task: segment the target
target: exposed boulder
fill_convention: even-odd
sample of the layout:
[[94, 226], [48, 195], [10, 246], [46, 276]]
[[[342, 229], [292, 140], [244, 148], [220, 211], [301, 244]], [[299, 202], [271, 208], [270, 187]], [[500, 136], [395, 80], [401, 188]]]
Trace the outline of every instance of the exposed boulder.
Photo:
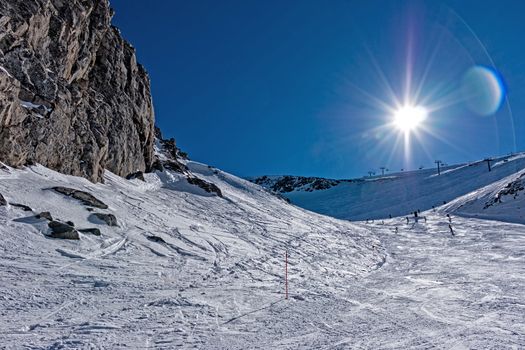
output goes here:
[[138, 179], [142, 181], [145, 181], [144, 174], [142, 171], [138, 171], [138, 172], [133, 173], [126, 176], [126, 179], [130, 180], [134, 179]]
[[93, 181], [102, 181], [104, 168], [122, 177], [138, 171], [148, 171], [153, 163], [154, 121], [149, 78], [145, 70], [136, 60], [135, 49], [121, 37], [119, 30], [111, 25], [112, 11], [107, 0], [1, 0], [0, 5], [0, 160], [13, 167], [38, 163], [63, 173], [85, 177]]
[[0, 195], [0, 206], [5, 206], [7, 205], [7, 201], [5, 199], [2, 195], [1, 193]]
[[180, 173], [186, 173], [189, 171], [188, 167], [184, 164], [180, 162], [173, 160], [169, 160], [162, 163], [163, 167], [166, 169]]
[[71, 226], [67, 224], [61, 222], [55, 221], [50, 221], [48, 224], [52, 231], [50, 235], [49, 236], [53, 238], [66, 239], [78, 240], [79, 239], [79, 235], [77, 231]]
[[147, 236], [146, 238], [151, 241], [157, 243], [166, 243], [163, 238], [157, 236], [151, 235], [152, 236]]
[[69, 188], [65, 187], [53, 187], [52, 189], [57, 192], [74, 198], [81, 201], [84, 205], [96, 207], [102, 209], [107, 209], [108, 207], [106, 204], [99, 200], [91, 194], [87, 192]]
[[99, 220], [105, 222], [107, 225], [112, 226], [118, 226], [117, 220], [115, 216], [112, 214], [96, 213], [94, 213], [90, 215], [90, 218], [95, 220], [93, 221], [95, 221]]
[[219, 188], [219, 187], [214, 184], [201, 179], [193, 176], [189, 176], [187, 179], [188, 183], [195, 185], [205, 190], [206, 192], [211, 193], [215, 193], [218, 197], [223, 197], [222, 192]]
[[78, 231], [82, 233], [86, 233], [96, 235], [94, 236], [99, 236], [101, 235], [101, 231], [97, 228], [88, 228], [86, 229], [79, 229]]
[[11, 206], [19, 208], [23, 210], [24, 211], [32, 211], [32, 209], [28, 206], [23, 204], [15, 203], [9, 203]]
[[51, 216], [50, 212], [49, 212], [45, 211], [47, 212], [42, 212], [36, 215], [36, 218], [41, 219], [45, 219], [49, 221], [53, 221], [52, 214]]

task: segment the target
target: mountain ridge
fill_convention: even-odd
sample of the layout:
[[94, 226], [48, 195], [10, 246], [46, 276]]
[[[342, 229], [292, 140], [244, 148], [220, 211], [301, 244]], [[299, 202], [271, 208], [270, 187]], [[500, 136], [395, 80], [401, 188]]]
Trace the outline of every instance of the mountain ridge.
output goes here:
[[438, 207], [457, 198], [507, 177], [525, 168], [525, 153], [518, 153], [494, 158], [491, 161], [491, 171], [488, 171], [487, 160], [482, 160], [443, 167], [438, 175], [436, 169], [426, 169], [394, 173], [382, 176], [365, 177], [357, 179], [342, 180], [295, 176], [264, 176], [248, 178], [249, 180], [262, 186], [271, 192], [285, 198], [294, 204], [312, 211], [342, 219], [355, 220], [382, 219], [392, 217], [409, 215], [416, 211], [422, 211]]

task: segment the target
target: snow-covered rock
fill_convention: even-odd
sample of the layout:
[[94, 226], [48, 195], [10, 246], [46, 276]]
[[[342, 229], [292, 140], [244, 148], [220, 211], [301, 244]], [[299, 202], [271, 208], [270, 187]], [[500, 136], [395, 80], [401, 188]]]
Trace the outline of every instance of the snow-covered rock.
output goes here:
[[525, 224], [525, 169], [514, 174], [508, 176], [498, 181], [471, 192], [452, 201], [440, 209], [446, 212], [457, 214], [462, 216], [496, 220], [519, 223]]

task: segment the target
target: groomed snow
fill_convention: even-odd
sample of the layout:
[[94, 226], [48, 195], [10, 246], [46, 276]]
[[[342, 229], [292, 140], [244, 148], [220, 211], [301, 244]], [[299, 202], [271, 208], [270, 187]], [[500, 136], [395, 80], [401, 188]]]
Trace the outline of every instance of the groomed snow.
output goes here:
[[[225, 198], [213, 196], [198, 187], [188, 184], [182, 175], [167, 172], [145, 175], [147, 182], [127, 180], [106, 172], [104, 184], [93, 184], [84, 179], [60, 174], [40, 166], [16, 170], [0, 170], [0, 192], [9, 202], [25, 204], [33, 208], [34, 212], [49, 211], [55, 219], [72, 220], [77, 228], [98, 228], [103, 232], [100, 237], [82, 233], [80, 242], [47, 238], [47, 222], [13, 206], [0, 207], [0, 342], [7, 349], [34, 348], [195, 348], [215, 348], [215, 336], [236, 334], [239, 324], [251, 323], [252, 316], [276, 312], [279, 308], [300, 307], [317, 298], [331, 298], [343, 284], [354, 283], [383, 264], [384, 253], [379, 241], [366, 229], [352, 224], [312, 213], [290, 205], [253, 184], [201, 164], [190, 162], [188, 166], [196, 176], [218, 184]], [[120, 227], [110, 227], [90, 218], [91, 212], [80, 202], [49, 189], [54, 186], [64, 186], [89, 192], [110, 206], [107, 210], [97, 209], [93, 211], [114, 214]], [[290, 300], [284, 301], [284, 259], [286, 248], [289, 252]]]
[[[424, 218], [416, 222], [399, 218], [354, 224], [317, 215], [289, 205], [252, 184], [201, 164], [189, 162], [189, 167], [197, 176], [217, 184], [226, 196], [222, 200], [186, 183], [180, 174], [146, 174], [146, 183], [136, 180], [128, 181], [108, 173], [105, 184], [93, 184], [83, 179], [61, 175], [40, 166], [19, 170], [0, 171], [0, 192], [10, 201], [30, 205], [37, 211], [48, 210], [56, 218], [74, 221], [77, 227], [99, 227], [102, 231], [102, 237], [82, 235], [80, 241], [67, 241], [44, 238], [46, 226], [15, 207], [0, 207], [0, 343], [7, 349], [36, 348], [233, 349], [519, 349], [525, 347], [525, 230], [523, 225], [452, 216], [449, 220], [442, 208], [421, 213]], [[109, 209], [99, 211], [116, 214], [120, 227], [113, 228], [89, 222], [87, 209], [78, 202], [47, 189], [58, 184], [90, 192], [109, 205]], [[284, 300], [283, 269], [285, 248], [289, 251], [290, 300]], [[161, 237], [165, 243], [148, 240], [151, 235]]]
[[521, 349], [525, 347], [525, 226], [451, 216], [455, 237], [450, 234], [448, 217], [436, 211], [424, 213], [428, 222], [408, 223], [400, 218], [364, 225], [380, 237], [388, 253], [386, 263], [379, 269], [357, 281], [349, 281], [335, 287], [336, 293], [329, 296], [320, 295], [299, 303], [276, 305], [235, 324], [236, 328], [215, 335], [208, 343], [212, 349], [242, 349], [246, 348], [265, 349]]

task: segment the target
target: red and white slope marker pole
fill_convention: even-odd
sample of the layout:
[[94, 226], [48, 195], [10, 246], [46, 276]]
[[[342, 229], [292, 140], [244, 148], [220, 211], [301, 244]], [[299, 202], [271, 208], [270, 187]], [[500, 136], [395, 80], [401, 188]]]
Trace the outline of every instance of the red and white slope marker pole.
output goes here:
[[288, 297], [288, 253], [286, 249], [285, 254], [285, 298], [287, 301]]

